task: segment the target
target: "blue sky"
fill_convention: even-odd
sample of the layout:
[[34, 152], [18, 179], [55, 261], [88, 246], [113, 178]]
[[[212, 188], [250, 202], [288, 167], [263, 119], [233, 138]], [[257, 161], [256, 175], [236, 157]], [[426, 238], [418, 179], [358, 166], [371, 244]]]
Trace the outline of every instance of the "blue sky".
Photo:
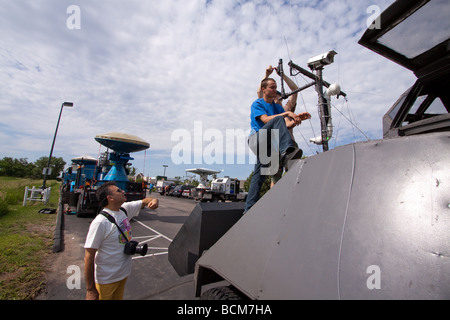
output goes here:
[[[185, 176], [185, 169], [199, 167], [223, 170], [223, 175], [246, 179], [252, 170], [252, 158], [245, 149], [226, 145], [231, 132], [248, 132], [250, 105], [256, 98], [256, 90], [267, 66], [276, 64], [283, 58], [285, 72], [289, 60], [305, 68], [309, 58], [330, 50], [338, 51], [334, 64], [324, 70], [324, 79], [331, 83], [338, 82], [348, 95], [348, 100], [332, 100], [335, 107], [354, 120], [370, 139], [382, 139], [381, 117], [395, 101], [414, 81], [413, 73], [360, 46], [357, 42], [367, 27], [367, 20], [373, 13], [367, 10], [372, 4], [384, 11], [394, 0], [344, 1], [214, 1], [128, 1], [0, 0], [0, 157], [28, 158], [30, 162], [48, 155], [62, 101], [74, 102], [74, 108], [64, 108], [53, 154], [69, 163], [72, 158], [86, 154], [96, 157], [106, 150], [94, 140], [95, 135], [116, 131], [135, 135], [150, 143], [150, 150], [133, 154], [133, 165], [143, 172], [150, 176], [162, 175], [164, 165], [168, 165], [166, 175]], [[316, 93], [311, 87], [298, 97], [297, 112], [308, 111], [314, 117], [294, 130], [296, 139], [306, 155], [314, 154], [321, 149], [308, 143], [309, 139], [320, 134]], [[366, 139], [333, 109], [336, 138], [329, 143], [332, 147]], [[181, 146], [192, 152], [189, 163], [175, 161], [171, 153]], [[301, 86], [309, 82], [298, 75], [294, 80]], [[73, 4], [79, 11], [71, 11]]]

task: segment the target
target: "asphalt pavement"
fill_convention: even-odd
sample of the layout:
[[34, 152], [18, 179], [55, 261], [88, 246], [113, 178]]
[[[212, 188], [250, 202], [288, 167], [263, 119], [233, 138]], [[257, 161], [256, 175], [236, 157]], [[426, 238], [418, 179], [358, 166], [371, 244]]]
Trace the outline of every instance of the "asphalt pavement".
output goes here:
[[[159, 208], [156, 210], [142, 209], [139, 215], [131, 221], [133, 239], [141, 243], [147, 243], [149, 248], [146, 256], [142, 257], [138, 255], [133, 257], [132, 273], [127, 281], [124, 297], [125, 300], [195, 300], [193, 274], [179, 277], [168, 260], [168, 247], [197, 203], [191, 199], [162, 196], [153, 192], [151, 196], [159, 199]], [[84, 277], [84, 242], [93, 217], [85, 218], [79, 218], [74, 215], [64, 215], [62, 235], [63, 239], [63, 251], [53, 254], [49, 265], [49, 270], [46, 275], [46, 283], [45, 288], [36, 299], [41, 300], [84, 300], [86, 293]]]

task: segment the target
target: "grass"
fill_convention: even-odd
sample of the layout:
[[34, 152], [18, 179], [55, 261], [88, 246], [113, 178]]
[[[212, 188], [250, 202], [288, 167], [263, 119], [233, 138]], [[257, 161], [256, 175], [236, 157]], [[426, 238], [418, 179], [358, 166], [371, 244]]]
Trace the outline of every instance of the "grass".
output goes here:
[[34, 180], [18, 178], [0, 177], [0, 300], [22, 300], [33, 299], [44, 286], [44, 277], [48, 262], [52, 254], [51, 248], [53, 244], [53, 239], [56, 215], [38, 213], [40, 209], [47, 208], [57, 209], [59, 198], [59, 183], [55, 181], [48, 181], [47, 186], [52, 187], [50, 199], [48, 205], [41, 202], [27, 202], [26, 207], [22, 205], [25, 187], [40, 186], [43, 180]]

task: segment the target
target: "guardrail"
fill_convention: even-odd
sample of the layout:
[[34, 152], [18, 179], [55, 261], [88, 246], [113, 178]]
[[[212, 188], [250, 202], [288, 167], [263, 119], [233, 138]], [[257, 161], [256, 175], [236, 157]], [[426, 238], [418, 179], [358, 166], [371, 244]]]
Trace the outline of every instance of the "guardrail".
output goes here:
[[28, 200], [29, 201], [42, 201], [45, 205], [49, 202], [51, 187], [44, 189], [34, 187], [30, 188], [26, 185], [24, 195], [23, 206], [25, 206]]

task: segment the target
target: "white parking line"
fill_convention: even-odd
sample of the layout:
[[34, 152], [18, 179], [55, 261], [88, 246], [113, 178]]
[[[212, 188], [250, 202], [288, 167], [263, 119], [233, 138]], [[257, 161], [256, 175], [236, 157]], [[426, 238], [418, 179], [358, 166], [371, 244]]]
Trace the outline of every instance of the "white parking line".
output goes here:
[[141, 256], [136, 256], [132, 258], [132, 260], [144, 258], [148, 258], [149, 257], [161, 255], [166, 254], [168, 254], [168, 252], [160, 252], [162, 253], [147, 254], [149, 255]]
[[[135, 219], [132, 219], [147, 229], [156, 234], [152, 235], [146, 236], [133, 237], [133, 239], [139, 239], [146, 238], [146, 240], [140, 242], [140, 244], [154, 240], [162, 237], [170, 242], [173, 240], [168, 237], [139, 221]], [[133, 256], [132, 260], [150, 257], [161, 255], [168, 254], [168, 248], [166, 247], [148, 247], [149, 250], [164, 250], [166, 251], [148, 254], [144, 256]]]
[[173, 240], [157, 231], [146, 225], [140, 221], [133, 219], [135, 221], [144, 227], [152, 231], [162, 237], [171, 242], [173, 241]]

